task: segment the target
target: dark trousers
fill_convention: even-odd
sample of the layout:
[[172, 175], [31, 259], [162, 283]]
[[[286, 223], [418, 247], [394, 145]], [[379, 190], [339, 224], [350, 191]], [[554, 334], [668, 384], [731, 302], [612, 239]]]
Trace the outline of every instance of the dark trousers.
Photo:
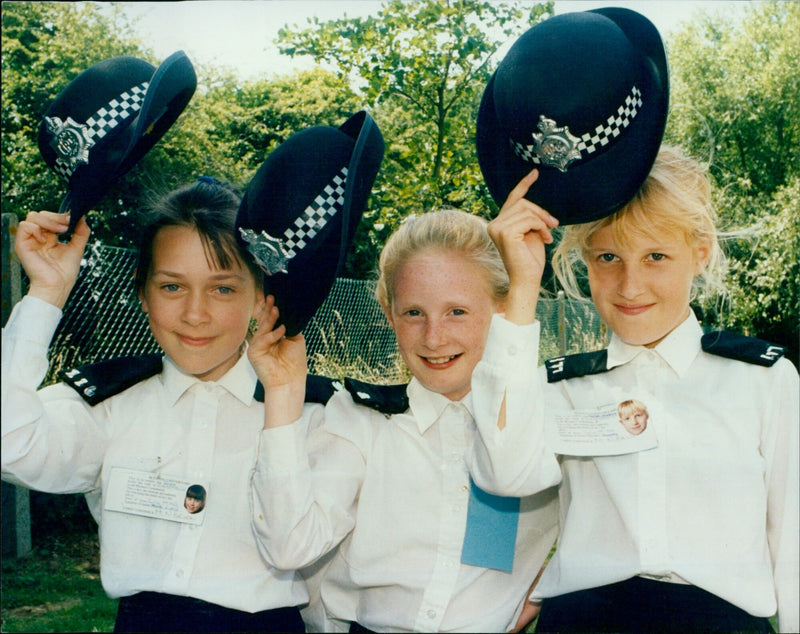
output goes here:
[[673, 633], [678, 634], [719, 632], [730, 633], [739, 632], [768, 634], [774, 632], [767, 618], [754, 616], [718, 597], [696, 586], [663, 582], [635, 577], [626, 581], [545, 599], [536, 626], [536, 634], [546, 632], [575, 633], [580, 632], [655, 633]]
[[226, 633], [261, 632], [304, 632], [305, 628], [298, 607], [285, 607], [253, 613], [228, 608], [193, 598], [152, 592], [142, 592], [120, 599], [114, 632], [222, 632]]

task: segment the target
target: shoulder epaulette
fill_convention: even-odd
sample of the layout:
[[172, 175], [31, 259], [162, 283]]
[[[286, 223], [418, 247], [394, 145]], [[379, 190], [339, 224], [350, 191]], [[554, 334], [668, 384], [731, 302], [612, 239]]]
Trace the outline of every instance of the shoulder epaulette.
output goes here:
[[[406, 394], [406, 384], [390, 385], [376, 385], [345, 377], [343, 386], [341, 381], [323, 376], [308, 374], [306, 381], [306, 391], [305, 402], [326, 404], [334, 393], [344, 388], [349, 392], [355, 402], [385, 414], [395, 414], [405, 412], [408, 408], [408, 398]], [[262, 403], [264, 399], [263, 385], [259, 382], [256, 387], [254, 398]]]
[[580, 353], [548, 359], [545, 363], [549, 383], [599, 373], [607, 371], [607, 349], [599, 351]]
[[388, 415], [402, 413], [408, 410], [409, 404], [406, 390], [407, 384], [383, 385], [377, 385], [346, 378], [345, 387], [352, 396], [355, 402]]
[[332, 397], [334, 393], [343, 389], [341, 381], [323, 376], [308, 374], [306, 382], [306, 394], [305, 401], [324, 404]]
[[122, 392], [132, 386], [161, 372], [163, 366], [162, 355], [156, 354], [122, 357], [96, 363], [84, 365], [68, 370], [59, 373], [60, 378], [77, 392], [89, 404], [93, 406], [112, 396]]
[[[336, 391], [344, 389], [340, 381], [319, 375], [308, 374], [306, 378], [305, 402], [318, 403], [325, 404]], [[261, 383], [257, 382], [254, 394], [255, 401], [264, 402], [264, 389]]]
[[727, 331], [715, 331], [704, 334], [701, 339], [702, 349], [707, 353], [766, 367], [772, 367], [786, 352], [786, 348], [756, 338], [750, 337]]

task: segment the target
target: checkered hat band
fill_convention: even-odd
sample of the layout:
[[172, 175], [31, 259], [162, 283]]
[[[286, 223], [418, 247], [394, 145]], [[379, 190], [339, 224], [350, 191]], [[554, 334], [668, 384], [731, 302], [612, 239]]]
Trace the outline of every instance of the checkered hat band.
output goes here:
[[102, 107], [91, 117], [86, 122], [86, 136], [88, 140], [95, 141], [102, 138], [110, 131], [141, 109], [149, 82], [145, 82], [130, 89], [111, 101], [106, 106]]
[[[93, 146], [96, 141], [102, 138], [111, 130], [141, 109], [149, 83], [145, 82], [128, 90], [112, 100], [107, 105], [100, 108], [95, 114], [90, 117], [82, 127], [82, 133], [89, 147]], [[53, 167], [54, 171], [63, 179], [68, 182], [78, 165], [77, 163], [69, 163], [57, 159]]]
[[345, 196], [345, 186], [348, 169], [346, 165], [334, 176], [332, 180], [285, 232], [283, 236], [283, 245], [287, 253], [287, 257], [291, 259], [311, 241], [337, 212], [343, 208]]
[[[581, 159], [585, 159], [599, 149], [611, 142], [612, 139], [620, 135], [624, 129], [628, 127], [635, 118], [640, 110], [643, 102], [640, 90], [634, 85], [622, 104], [615, 113], [608, 117], [605, 122], [595, 127], [593, 131], [582, 134], [575, 148], [581, 153]], [[525, 161], [536, 164], [542, 164], [542, 160], [535, 152], [535, 145], [524, 144], [511, 140], [512, 148], [517, 155]]]
[[60, 177], [65, 181], [68, 182], [72, 174], [75, 170], [75, 167], [71, 168], [60, 160], [56, 159], [55, 163], [53, 164], [52, 168], [56, 173]]

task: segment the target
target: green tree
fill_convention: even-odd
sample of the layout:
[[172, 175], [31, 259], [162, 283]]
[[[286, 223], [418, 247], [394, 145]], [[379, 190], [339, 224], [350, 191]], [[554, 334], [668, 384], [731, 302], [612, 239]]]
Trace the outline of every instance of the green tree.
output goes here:
[[666, 138], [710, 164], [722, 227], [750, 235], [750, 239], [729, 240], [731, 309], [717, 316], [718, 323], [787, 345], [796, 362], [800, 317], [799, 299], [800, 269], [798, 262], [798, 179], [800, 175], [800, 75], [797, 71], [800, 66], [800, 3], [764, 1], [748, 5], [739, 21], [722, 14], [699, 13], [668, 42], [672, 81], [670, 118]]
[[495, 208], [482, 180], [475, 155], [474, 140], [475, 117], [482, 92], [494, 68], [496, 52], [503, 43], [554, 12], [552, 2], [532, 4], [463, 0], [388, 0], [376, 15], [361, 19], [345, 18], [323, 22], [312, 17], [307, 27], [287, 26], [279, 32], [278, 43], [282, 52], [289, 55], [308, 55], [335, 68], [340, 76], [348, 79], [372, 110], [387, 142], [386, 154], [366, 222], [357, 235], [352, 271], [356, 276], [368, 275], [387, 236], [405, 216], [440, 206], [456, 206], [474, 213], [487, 214]]
[[213, 127], [206, 130], [206, 134], [220, 144], [228, 145], [231, 156], [240, 170], [248, 175], [258, 167], [271, 150], [294, 133], [304, 128], [317, 125], [338, 127], [352, 114], [361, 109], [361, 103], [345, 81], [330, 72], [317, 68], [309, 71], [300, 71], [269, 81], [248, 82], [240, 85], [234, 82], [212, 89], [205, 99], [207, 107], [214, 110]]
[[46, 166], [39, 154], [36, 139], [39, 123], [50, 102], [68, 81], [97, 60], [116, 55], [140, 55], [138, 43], [116, 19], [103, 18], [89, 6], [65, 3], [15, 2], [3, 4], [2, 21], [2, 137], [2, 177], [3, 211], [12, 211], [23, 217], [30, 209], [57, 208], [66, 188]]
[[[159, 61], [141, 45], [126, 18], [117, 7], [103, 13], [91, 3], [25, 2], [3, 3], [2, 24], [2, 203], [4, 212], [15, 212], [21, 219], [31, 210], [58, 209], [67, 189], [66, 184], [47, 167], [38, 151], [37, 138], [39, 124], [50, 103], [67, 84], [82, 71], [101, 60], [120, 55], [133, 55], [158, 66]], [[174, 165], [186, 158], [180, 150], [176, 157], [170, 146], [172, 129], [130, 174], [113, 185], [105, 198], [87, 215], [95, 238], [107, 244], [130, 246], [135, 232], [135, 211], [149, 188], [158, 184]], [[156, 168], [165, 168], [160, 175]]]
[[[118, 181], [88, 215], [94, 239], [109, 245], [133, 246], [137, 231], [137, 211], [152, 198], [203, 174], [221, 178], [243, 188], [271, 149], [299, 129], [313, 125], [339, 125], [359, 106], [347, 83], [328, 72], [317, 70], [298, 73], [268, 82], [242, 82], [232, 74], [196, 65], [198, 89], [178, 121], [132, 171]], [[67, 187], [44, 163], [37, 146], [37, 128], [49, 104], [74, 77], [97, 61], [119, 55], [133, 55], [157, 65], [161, 62], [141, 46], [124, 14], [116, 9], [102, 11], [92, 3], [18, 2], [3, 4], [2, 54], [2, 209], [23, 218], [28, 211], [39, 209], [58, 209]]]

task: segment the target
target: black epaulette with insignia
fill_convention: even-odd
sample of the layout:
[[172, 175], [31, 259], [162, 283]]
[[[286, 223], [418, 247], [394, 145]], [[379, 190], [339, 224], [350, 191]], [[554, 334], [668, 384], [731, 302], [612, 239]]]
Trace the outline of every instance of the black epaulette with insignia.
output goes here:
[[355, 402], [385, 414], [389, 415], [402, 413], [408, 410], [409, 405], [406, 390], [407, 384], [385, 385], [377, 385], [346, 378], [345, 387], [352, 396]]
[[341, 381], [323, 376], [308, 374], [306, 382], [306, 392], [305, 401], [324, 404], [332, 397], [334, 393], [343, 389]]
[[607, 371], [607, 349], [598, 351], [581, 353], [549, 359], [545, 363], [549, 383], [588, 375], [601, 373]]
[[84, 365], [59, 373], [60, 378], [68, 385], [78, 392], [85, 401], [93, 406], [112, 396], [122, 392], [132, 386], [161, 372], [163, 365], [161, 353], [145, 355], [122, 357], [96, 363]]
[[[309, 402], [325, 404], [336, 391], [343, 389], [340, 381], [319, 375], [308, 374], [306, 378], [305, 398], [305, 402]], [[257, 382], [254, 394], [255, 401], [264, 402], [264, 389], [261, 383]]]
[[704, 351], [711, 354], [766, 367], [772, 367], [786, 352], [786, 348], [756, 338], [750, 337], [727, 331], [715, 331], [704, 334], [701, 339], [701, 346]]

